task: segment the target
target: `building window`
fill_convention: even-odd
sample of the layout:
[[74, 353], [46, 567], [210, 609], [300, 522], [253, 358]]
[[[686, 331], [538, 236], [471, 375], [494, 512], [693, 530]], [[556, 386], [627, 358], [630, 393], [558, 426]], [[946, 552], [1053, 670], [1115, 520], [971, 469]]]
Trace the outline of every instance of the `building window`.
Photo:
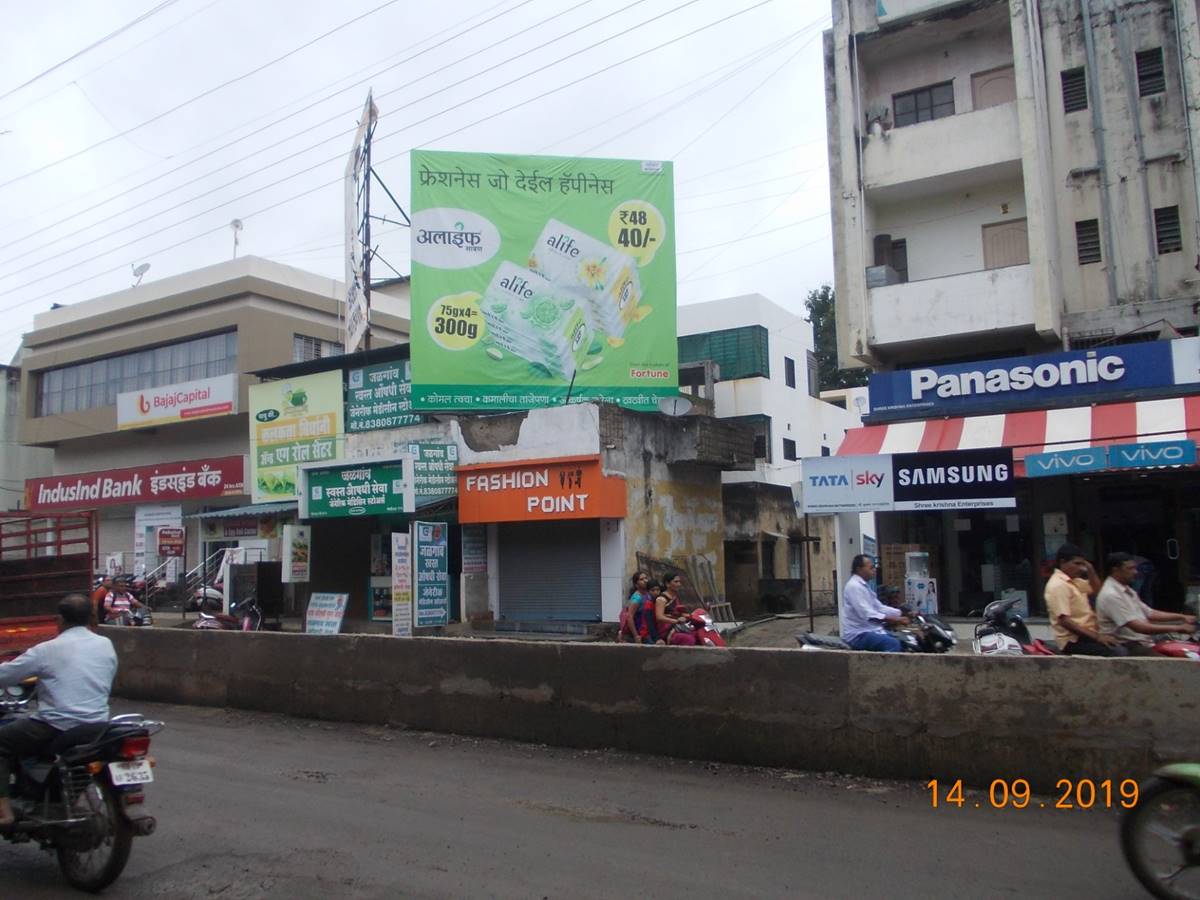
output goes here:
[[762, 555], [762, 568], [761, 577], [768, 579], [774, 579], [775, 575], [775, 543], [774, 538], [764, 537], [761, 543]]
[[295, 334], [293, 341], [293, 362], [302, 362], [342, 355], [344, 351], [341, 344], [310, 336]]
[[1136, 53], [1136, 66], [1139, 92], [1139, 96], [1147, 96], [1166, 92], [1165, 74], [1162, 47]]
[[1075, 225], [1078, 260], [1080, 265], [1098, 263], [1102, 261], [1098, 219], [1076, 221]]
[[1154, 210], [1154, 216], [1157, 252], [1160, 255], [1175, 252], [1180, 252], [1182, 248], [1179, 211], [1178, 206], [1171, 206]]
[[806, 351], [807, 384], [808, 396], [819, 399], [820, 393], [820, 377], [819, 362], [814, 352], [810, 351]]
[[678, 359], [680, 364], [698, 363], [709, 359], [718, 365], [720, 379], [724, 381], [752, 377], [770, 378], [768, 330], [760, 324], [678, 337]]
[[135, 352], [42, 371], [36, 374], [37, 396], [36, 407], [38, 416], [58, 415], [117, 404], [117, 394], [237, 373], [237, 332], [227, 332]]
[[955, 114], [953, 85], [950, 81], [910, 91], [893, 95], [894, 125], [899, 127], [951, 116]]
[[795, 441], [787, 438], [783, 438], [783, 455], [785, 460], [794, 461], [798, 459], [797, 452], [797, 446]]
[[785, 370], [785, 380], [787, 387], [795, 389], [796, 385], [796, 372], [795, 361], [791, 358], [784, 356]]
[[1064, 112], [1069, 113], [1088, 109], [1086, 73], [1083, 67], [1067, 70], [1061, 73]]
[[1010, 65], [971, 75], [973, 110], [980, 110], [1012, 102], [1016, 100], [1014, 66]]
[[771, 418], [766, 415], [759, 414], [754, 415], [726, 417], [726, 421], [738, 423], [746, 426], [754, 431], [754, 456], [756, 460], [763, 460], [771, 463]]
[[899, 283], [907, 283], [909, 279], [907, 252], [907, 246], [905, 238], [898, 240], [894, 240], [891, 245], [891, 266], [899, 277]]
[[804, 578], [804, 559], [803, 544], [795, 541], [789, 541], [788, 547], [789, 579], [798, 580]]
[[823, 457], [829, 457], [831, 454], [830, 448], [828, 446], [822, 445], [820, 449], [820, 455]]

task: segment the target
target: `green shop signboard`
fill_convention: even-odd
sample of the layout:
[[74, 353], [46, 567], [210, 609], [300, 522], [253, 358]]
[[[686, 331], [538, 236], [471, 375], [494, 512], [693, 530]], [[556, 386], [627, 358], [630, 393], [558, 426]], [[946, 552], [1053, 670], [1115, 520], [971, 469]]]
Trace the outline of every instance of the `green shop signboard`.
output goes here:
[[346, 403], [346, 433], [403, 427], [424, 422], [426, 417], [412, 413], [410, 362], [406, 360], [349, 370], [347, 374]]
[[601, 400], [640, 410], [656, 410], [659, 398], [677, 395], [676, 288], [672, 164], [660, 162], [457, 153], [417, 150], [412, 152], [412, 400], [416, 410], [521, 409], [560, 404], [568, 400]]
[[297, 466], [341, 458], [343, 449], [343, 396], [341, 371], [332, 371], [313, 375], [252, 385], [249, 389], [252, 499], [253, 503], [297, 499]]
[[414, 511], [414, 501], [411, 460], [398, 460], [377, 464], [362, 463], [322, 468], [311, 468], [304, 471], [302, 481], [305, 486], [304, 503], [300, 511], [301, 518], [312, 519], [343, 517], [362, 515], [409, 513]]

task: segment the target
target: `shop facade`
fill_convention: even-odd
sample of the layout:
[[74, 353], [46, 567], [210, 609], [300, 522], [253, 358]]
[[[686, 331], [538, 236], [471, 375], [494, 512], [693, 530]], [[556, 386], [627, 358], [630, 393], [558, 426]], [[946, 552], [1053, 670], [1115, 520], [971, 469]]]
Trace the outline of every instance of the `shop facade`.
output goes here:
[[909, 560], [928, 566], [928, 576], [936, 581], [942, 613], [967, 616], [995, 599], [1016, 596], [1031, 616], [1045, 615], [1042, 593], [1058, 547], [1067, 542], [1080, 546], [1100, 570], [1108, 552], [1126, 551], [1141, 558], [1139, 590], [1144, 600], [1166, 610], [1181, 610], [1200, 594], [1200, 471], [1196, 467], [1196, 441], [1200, 434], [1200, 348], [1195, 337], [1007, 360], [994, 360], [872, 376], [872, 417], [885, 419], [849, 432], [837, 456], [865, 460], [882, 453], [942, 453], [981, 447], [1010, 448], [1016, 477], [1014, 508], [887, 512], [876, 514], [882, 580], [904, 585]]

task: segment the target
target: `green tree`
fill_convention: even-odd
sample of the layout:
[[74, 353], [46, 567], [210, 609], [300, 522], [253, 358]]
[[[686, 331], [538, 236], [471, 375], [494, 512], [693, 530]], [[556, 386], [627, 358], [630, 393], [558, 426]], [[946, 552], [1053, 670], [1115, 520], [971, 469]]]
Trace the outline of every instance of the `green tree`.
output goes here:
[[869, 370], [865, 368], [838, 369], [834, 288], [829, 283], [809, 292], [805, 304], [808, 314], [807, 320], [813, 325], [815, 353], [818, 362], [819, 386], [820, 390], [863, 386], [867, 384]]

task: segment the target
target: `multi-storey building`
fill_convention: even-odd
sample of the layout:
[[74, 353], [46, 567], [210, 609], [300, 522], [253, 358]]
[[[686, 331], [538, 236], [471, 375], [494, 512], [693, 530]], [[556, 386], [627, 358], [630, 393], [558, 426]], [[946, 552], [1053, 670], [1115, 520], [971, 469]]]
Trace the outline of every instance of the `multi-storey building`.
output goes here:
[[1077, 347], [1137, 332], [1153, 337], [1166, 325], [1193, 334], [1196, 325], [1198, 172], [1193, 163], [1200, 121], [1191, 111], [1200, 99], [1200, 31], [1195, 3], [1158, 0], [833, 0], [834, 26], [825, 36], [826, 80], [840, 359], [843, 365], [882, 368]]
[[1001, 596], [1023, 596], [1036, 615], [1057, 546], [1073, 541], [1099, 564], [1108, 551], [1131, 551], [1144, 559], [1143, 597], [1171, 608], [1200, 595], [1200, 478], [1193, 467], [1200, 428], [1200, 355], [1195, 338], [1200, 297], [1198, 127], [1200, 36], [1196, 3], [1185, 0], [833, 0], [834, 24], [824, 39], [840, 364], [873, 367], [867, 427], [848, 432], [839, 456], [1011, 447], [1015, 466], [1014, 508], [881, 513], [877, 519], [886, 579], [900, 579], [906, 554], [927, 552], [944, 609], [963, 614]]
[[859, 424], [859, 417], [819, 398], [811, 324], [758, 293], [678, 307], [679, 357], [684, 382], [690, 367], [707, 365], [716, 417], [742, 422], [756, 432], [754, 469], [723, 472], [726, 589], [740, 616], [760, 605], [769, 608], [804, 607], [809, 584], [805, 577], [805, 537], [811, 537], [807, 560], [816, 601], [827, 603], [834, 588], [838, 526], [832, 517], [812, 517], [807, 536], [795, 511], [791, 486], [801, 478], [801, 458], [828, 455], [837, 449], [847, 429]]

